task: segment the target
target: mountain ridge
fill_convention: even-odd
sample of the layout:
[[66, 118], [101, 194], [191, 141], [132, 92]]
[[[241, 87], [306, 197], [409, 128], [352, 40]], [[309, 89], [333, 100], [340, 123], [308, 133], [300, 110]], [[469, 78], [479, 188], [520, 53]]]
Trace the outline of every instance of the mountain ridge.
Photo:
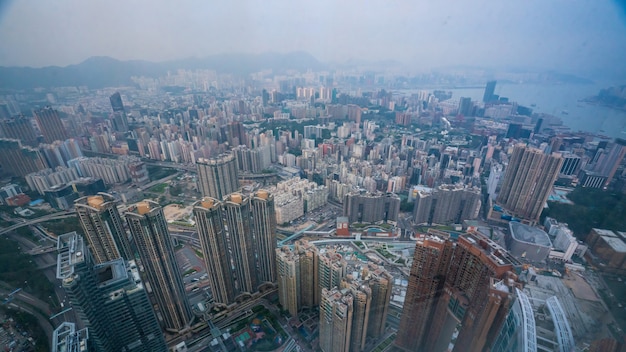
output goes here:
[[132, 76], [145, 76], [155, 78], [165, 74], [169, 71], [179, 69], [212, 69], [221, 73], [245, 74], [266, 69], [281, 71], [291, 69], [303, 71], [308, 69], [319, 70], [326, 66], [306, 52], [291, 52], [289, 53], [238, 54], [221, 54], [200, 58], [191, 58], [159, 62], [153, 62], [141, 60], [119, 60], [106, 56], [97, 56], [88, 58], [80, 63], [64, 66], [49, 66], [37, 68], [12, 66], [8, 67], [0, 67], [0, 89], [23, 89], [44, 88], [64, 86], [86, 86], [90, 88], [99, 88], [134, 84], [131, 79]]

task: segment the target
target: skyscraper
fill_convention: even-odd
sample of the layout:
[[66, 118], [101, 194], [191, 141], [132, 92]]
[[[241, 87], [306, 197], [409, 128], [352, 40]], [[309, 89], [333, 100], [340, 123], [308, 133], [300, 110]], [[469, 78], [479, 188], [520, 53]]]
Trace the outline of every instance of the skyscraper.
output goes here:
[[134, 263], [130, 261], [128, 268], [121, 258], [116, 260], [96, 265], [89, 250], [81, 237], [75, 232], [59, 236], [57, 246], [58, 253], [57, 278], [62, 280], [62, 285], [76, 314], [88, 329], [89, 337], [95, 350], [108, 352], [127, 351], [168, 351], [155, 315]]
[[88, 328], [77, 330], [74, 323], [64, 322], [54, 330], [53, 335], [51, 349], [52, 352], [81, 352], [90, 350]]
[[217, 158], [207, 159], [201, 158], [196, 161], [198, 177], [198, 188], [201, 194], [206, 197], [211, 197], [220, 200], [225, 196], [238, 190], [239, 186], [237, 164], [234, 154], [219, 155]]
[[349, 290], [341, 290], [336, 287], [330, 290], [322, 288], [320, 307], [319, 346], [322, 351], [327, 352], [346, 352], [350, 351], [350, 342], [352, 327], [353, 303], [354, 298], [352, 294]]
[[279, 301], [283, 309], [287, 310], [292, 317], [296, 317], [301, 306], [301, 292], [300, 281], [301, 277], [300, 264], [300, 258], [297, 252], [291, 250], [286, 246], [276, 249], [276, 262], [278, 278], [278, 283]]
[[467, 187], [461, 184], [445, 184], [439, 186], [431, 192], [418, 192], [414, 207], [414, 222], [419, 224], [423, 223], [434, 224], [450, 224], [454, 223], [458, 224], [465, 220], [476, 219], [481, 206], [481, 198], [480, 189]]
[[514, 149], [505, 173], [500, 192], [496, 200], [500, 204], [514, 216], [522, 218], [535, 223], [539, 220], [543, 207], [552, 189], [563, 163], [563, 159], [560, 154], [555, 153], [548, 155], [537, 149], [528, 147], [524, 144], [517, 144]]
[[223, 206], [221, 202], [215, 198], [205, 197], [200, 201], [195, 203], [193, 210], [194, 215], [205, 262], [213, 296], [215, 302], [227, 305], [234, 302], [238, 292], [235, 283], [235, 277], [232, 275], [231, 264], [232, 257], [229, 250], [227, 234], [223, 219]]
[[486, 85], [483, 97], [483, 102], [486, 103], [492, 102], [494, 99], [494, 94], [497, 81], [493, 80], [495, 81], [488, 81]]
[[607, 177], [603, 187], [607, 187], [609, 185], [622, 161], [626, 155], [626, 140], [618, 138], [604, 149], [598, 152], [597, 161], [593, 170], [595, 172], [599, 175]]
[[274, 206], [274, 196], [264, 190], [259, 190], [251, 195], [251, 210], [253, 239], [254, 246], [253, 250], [255, 254], [256, 262], [255, 266], [256, 270], [255, 274], [259, 280], [259, 284], [267, 283], [271, 284], [276, 282], [277, 277], [276, 272], [276, 251], [276, 218]]
[[391, 296], [393, 283], [393, 276], [382, 267], [369, 263], [368, 266], [366, 275], [371, 292], [371, 305], [369, 313], [367, 332], [367, 337], [378, 338], [384, 335]]
[[[318, 260], [318, 279], [319, 285], [316, 289], [319, 293], [325, 288], [329, 290], [340, 286], [342, 280], [345, 276], [347, 272], [347, 262], [344, 260], [342, 255], [333, 249], [327, 248], [319, 251]], [[319, 298], [321, 294], [316, 294]], [[319, 305], [319, 302], [315, 303]]]
[[21, 142], [30, 146], [37, 146], [37, 137], [33, 128], [30, 118], [29, 118], [22, 115], [7, 119], [0, 120], [0, 131], [2, 136], [8, 138], [20, 140]]
[[57, 140], [63, 141], [69, 138], [69, 136], [59, 116], [57, 111], [48, 106], [44, 108], [34, 111], [34, 115], [45, 143], [51, 143]]
[[348, 275], [342, 280], [341, 289], [349, 290], [352, 294], [353, 299], [352, 300], [352, 321], [349, 340], [350, 351], [364, 351], [367, 334], [372, 296], [371, 288], [360, 280], [352, 277], [352, 275]]
[[319, 264], [319, 253], [317, 247], [305, 240], [297, 240], [294, 245], [294, 251], [299, 255], [300, 271], [300, 278], [299, 282], [300, 290], [300, 300], [301, 306], [311, 308], [318, 305], [320, 300], [319, 276], [319, 272], [318, 268]]
[[10, 139], [0, 138], [0, 164], [3, 173], [13, 176], [24, 176], [30, 173], [46, 169], [48, 167], [44, 156], [39, 150], [31, 147], [22, 146], [20, 141], [15, 139]]
[[127, 117], [120, 93], [117, 92], [110, 96], [110, 101], [113, 111], [113, 127], [115, 131], [122, 132], [128, 132], [128, 122]]
[[252, 293], [256, 291], [259, 283], [259, 278], [256, 274], [256, 260], [254, 250], [254, 240], [252, 234], [252, 228], [250, 206], [250, 198], [240, 193], [234, 193], [226, 196], [223, 201], [225, 224], [228, 229], [228, 237], [230, 242], [233, 259], [232, 262], [234, 266], [231, 275], [234, 275], [236, 279], [239, 293]]
[[383, 194], [355, 193], [357, 192], [344, 195], [343, 208], [343, 215], [349, 218], [350, 223], [357, 222], [364, 222], [373, 223], [379, 221], [397, 221], [400, 208], [400, 198], [396, 195], [391, 193]]
[[234, 303], [239, 297], [247, 296], [259, 291], [265, 284], [273, 288], [277, 278], [276, 272], [275, 233], [276, 228], [272, 194], [261, 190], [248, 196], [238, 193], [233, 193], [225, 196], [223, 201], [206, 196], [200, 201], [195, 203], [193, 209], [204, 256], [206, 261], [213, 291], [215, 302], [227, 305]]
[[105, 193], [100, 193], [94, 196], [88, 196], [80, 198], [75, 201], [75, 207], [78, 217], [80, 223], [96, 263], [102, 263], [121, 258], [128, 260], [134, 259], [134, 255], [130, 242], [126, 233], [122, 219], [117, 208], [117, 202], [113, 196]]
[[125, 215], [127, 221], [143, 266], [158, 307], [165, 329], [171, 332], [179, 332], [188, 328], [192, 322], [193, 316], [185, 291], [182, 276], [176, 263], [173, 245], [162, 209], [158, 203], [149, 200], [145, 200], [129, 207]]
[[455, 329], [460, 323], [460, 329], [452, 351], [480, 351], [488, 346], [488, 342], [495, 340], [508, 313], [511, 289], [510, 285], [516, 285], [512, 271], [519, 263], [494, 242], [480, 235], [463, 234], [455, 245], [451, 240], [433, 236], [422, 236], [417, 241], [405, 300], [395, 345], [405, 351], [433, 351], [444, 350], [448, 347]]

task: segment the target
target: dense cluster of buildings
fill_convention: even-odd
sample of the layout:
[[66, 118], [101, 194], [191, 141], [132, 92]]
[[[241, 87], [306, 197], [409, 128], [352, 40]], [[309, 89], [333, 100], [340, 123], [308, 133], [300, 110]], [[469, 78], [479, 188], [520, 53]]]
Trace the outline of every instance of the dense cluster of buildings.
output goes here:
[[328, 191], [326, 186], [320, 185], [310, 181], [295, 177], [284, 181], [278, 182], [275, 188], [269, 188], [275, 196], [275, 202], [276, 220], [278, 224], [285, 224], [303, 216], [306, 213], [317, 209], [327, 204], [328, 196]]
[[331, 247], [319, 248], [305, 241], [296, 241], [293, 249], [283, 247], [276, 250], [279, 295], [280, 303], [292, 316], [296, 316], [301, 309], [319, 307], [319, 347], [325, 351], [364, 351], [367, 336], [375, 339], [384, 335], [392, 288], [393, 278], [385, 269], [374, 264], [346, 259], [339, 249]]
[[[488, 82], [482, 102], [465, 97], [453, 102], [450, 92], [421, 90], [399, 95], [380, 89], [370, 92], [341, 92], [331, 74], [275, 78], [270, 89], [259, 82], [270, 82], [259, 72], [243, 90], [236, 81], [210, 72], [178, 72], [157, 81], [135, 76], [137, 85], [154, 93], [160, 84], [189, 85], [190, 91], [202, 86], [203, 94], [162, 95], [160, 101], [129, 88], [118, 92], [107, 90], [92, 103], [69, 101], [57, 111], [50, 107], [33, 110], [33, 116], [0, 116], [0, 170], [4, 175], [24, 177], [29, 188], [58, 209], [75, 208], [85, 236], [72, 233], [59, 236], [57, 274], [85, 328], [65, 324], [56, 329], [54, 345], [58, 351], [80, 342], [104, 351], [166, 350], [164, 335], [184, 335], [198, 323], [188, 301], [161, 205], [150, 200], [122, 206], [111, 194], [101, 193], [111, 185], [148, 183], [147, 163], [164, 161], [196, 166], [198, 198], [193, 198], [193, 218], [207, 271], [214, 311], [230, 311], [275, 289], [282, 307], [293, 317], [310, 308], [319, 310], [319, 347], [324, 351], [364, 351], [368, 337], [384, 337], [393, 279], [385, 267], [353, 258], [338, 247], [319, 247], [303, 240], [277, 249], [276, 226], [296, 220], [331, 203], [343, 207], [336, 234], [349, 237], [351, 224], [395, 226], [409, 220], [414, 225], [459, 225], [479, 218], [485, 209], [489, 219], [507, 225], [506, 249], [489, 236], [470, 231], [457, 237], [418, 234], [411, 268], [395, 346], [404, 350], [535, 350], [547, 337], [536, 332], [554, 331], [560, 350], [570, 350], [573, 343], [557, 297], [535, 306], [528, 298], [520, 263], [544, 263], [552, 258], [567, 262], [586, 253], [567, 226], [547, 219], [543, 230], [536, 226], [554, 184], [626, 190], [626, 176], [623, 165], [626, 142], [566, 132], [556, 117], [537, 113], [495, 94], [496, 81]], [[619, 274], [626, 268], [626, 247], [624, 233], [593, 229], [587, 240], [592, 260]], [[241, 178], [273, 173], [284, 179], [272, 188], [242, 187]], [[23, 205], [31, 201], [18, 185], [1, 187], [0, 200], [9, 205]], [[83, 156], [83, 151], [118, 155], [117, 159]], [[406, 218], [400, 214], [410, 202], [413, 210]], [[549, 317], [549, 328], [533, 316]], [[349, 88], [354, 82], [343, 76], [341, 81]]]

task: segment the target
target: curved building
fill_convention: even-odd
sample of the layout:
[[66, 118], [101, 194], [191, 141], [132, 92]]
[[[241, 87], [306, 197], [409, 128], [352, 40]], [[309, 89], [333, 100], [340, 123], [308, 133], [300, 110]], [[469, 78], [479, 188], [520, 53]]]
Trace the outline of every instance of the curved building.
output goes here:
[[117, 202], [113, 196], [105, 193], [98, 193], [97, 195], [84, 197], [80, 198], [75, 201], [75, 207], [78, 218], [96, 263], [102, 263], [122, 257], [126, 260], [134, 259], [134, 255], [120, 215], [117, 208]]
[[545, 232], [538, 228], [527, 225], [517, 222], [511, 221], [509, 224], [509, 233], [507, 236], [507, 245], [512, 255], [519, 258], [524, 258], [530, 261], [536, 262], [545, 260], [549, 256], [552, 246], [551, 240]]

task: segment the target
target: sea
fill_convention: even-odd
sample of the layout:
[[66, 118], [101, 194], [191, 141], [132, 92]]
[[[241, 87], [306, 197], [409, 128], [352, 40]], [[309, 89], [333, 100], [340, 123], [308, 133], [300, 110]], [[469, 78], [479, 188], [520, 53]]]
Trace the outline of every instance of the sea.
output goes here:
[[[495, 93], [502, 97], [506, 97], [511, 101], [533, 109], [533, 112], [545, 113], [560, 117], [565, 125], [573, 131], [581, 131], [590, 132], [614, 138], [621, 138], [626, 139], [626, 110], [615, 109], [600, 105], [587, 103], [581, 100], [597, 95], [601, 89], [609, 87], [595, 84], [526, 84], [497, 83]], [[473, 87], [469, 88], [425, 88], [419, 90], [427, 90], [431, 91], [436, 89], [450, 91], [453, 95], [451, 99], [458, 100], [462, 97], [469, 97], [474, 101], [482, 101], [484, 88], [480, 87]]]

